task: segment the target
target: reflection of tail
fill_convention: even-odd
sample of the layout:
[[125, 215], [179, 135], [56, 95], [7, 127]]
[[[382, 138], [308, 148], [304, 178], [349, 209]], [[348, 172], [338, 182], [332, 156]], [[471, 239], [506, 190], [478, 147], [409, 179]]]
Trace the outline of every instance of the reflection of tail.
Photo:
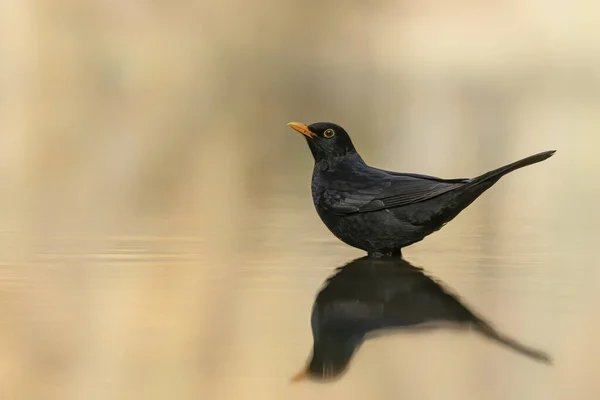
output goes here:
[[552, 156], [555, 152], [555, 150], [550, 150], [552, 151], [547, 151], [530, 156], [486, 173], [482, 175], [472, 179], [470, 183], [479, 183], [484, 182], [489, 180], [496, 181], [501, 177], [513, 171], [545, 160]]
[[520, 353], [538, 361], [548, 364], [552, 364], [551, 357], [546, 353], [540, 350], [532, 348], [521, 343], [516, 340], [501, 333], [485, 322], [481, 320], [476, 320], [473, 327], [488, 338], [500, 343]]

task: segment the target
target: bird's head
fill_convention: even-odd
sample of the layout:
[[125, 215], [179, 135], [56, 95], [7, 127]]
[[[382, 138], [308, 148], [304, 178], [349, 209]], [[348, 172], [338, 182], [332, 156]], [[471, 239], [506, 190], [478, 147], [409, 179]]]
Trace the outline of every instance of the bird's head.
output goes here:
[[357, 154], [354, 146], [347, 132], [340, 126], [333, 123], [325, 122], [314, 123], [308, 126], [304, 124], [296, 122], [292, 122], [287, 125], [305, 136], [310, 149], [314, 157], [315, 161], [326, 160], [330, 160], [352, 154]]

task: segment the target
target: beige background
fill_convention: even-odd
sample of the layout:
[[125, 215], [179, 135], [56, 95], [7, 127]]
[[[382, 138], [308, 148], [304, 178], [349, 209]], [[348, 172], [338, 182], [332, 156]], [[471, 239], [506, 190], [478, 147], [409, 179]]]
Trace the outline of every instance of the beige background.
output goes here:
[[[58, 1], [0, 2], [0, 399], [300, 399], [311, 398], [595, 400], [600, 397], [598, 245], [600, 178], [600, 6], [594, 1], [350, 1]], [[290, 385], [289, 380], [306, 361], [312, 342], [308, 317], [315, 293], [334, 268], [363, 254], [335, 240], [315, 215], [308, 191], [312, 162], [304, 141], [284, 124], [291, 121], [335, 121], [348, 129], [365, 160], [378, 167], [452, 177], [475, 175], [544, 149], [559, 149], [554, 158], [506, 177], [441, 232], [404, 251], [408, 259], [441, 279], [504, 331], [555, 356], [553, 368], [537, 364], [469, 334], [442, 332], [419, 335], [395, 335], [370, 342], [361, 349], [347, 374], [337, 383]]]

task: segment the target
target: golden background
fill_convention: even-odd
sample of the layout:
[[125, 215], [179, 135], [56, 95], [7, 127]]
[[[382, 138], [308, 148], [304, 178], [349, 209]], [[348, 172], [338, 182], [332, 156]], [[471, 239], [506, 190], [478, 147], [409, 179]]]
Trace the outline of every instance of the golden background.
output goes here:
[[[592, 400], [600, 399], [600, 349], [598, 237], [600, 182], [600, 4], [586, 0], [485, 2], [470, 0], [340, 1], [94, 1], [1, 1], [0, 5], [0, 399], [267, 399], [344, 398]], [[311, 157], [302, 137], [285, 126], [288, 121], [332, 121], [346, 127], [366, 161], [381, 168], [449, 177], [469, 177], [545, 149], [559, 150], [550, 160], [507, 176], [444, 229], [404, 251], [407, 258], [441, 279], [505, 332], [551, 352], [556, 364], [546, 368], [469, 334], [440, 331], [423, 335], [399, 334], [365, 343], [342, 380], [326, 385], [288, 382], [308, 358], [312, 342], [309, 320], [313, 297], [332, 269], [363, 254], [337, 241], [318, 219], [310, 199]]]

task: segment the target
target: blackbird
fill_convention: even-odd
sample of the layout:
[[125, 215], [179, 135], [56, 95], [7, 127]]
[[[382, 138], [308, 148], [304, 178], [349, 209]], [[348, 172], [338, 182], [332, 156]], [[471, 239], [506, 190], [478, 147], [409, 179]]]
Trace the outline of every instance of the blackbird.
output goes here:
[[554, 154], [555, 150], [539, 153], [496, 169], [474, 178], [445, 179], [419, 174], [393, 172], [369, 166], [357, 152], [347, 132], [339, 125], [323, 122], [307, 125], [291, 121], [288, 126], [304, 135], [315, 160], [312, 179], [312, 195], [315, 208], [322, 221], [333, 234], [348, 245], [361, 249], [374, 256], [401, 254], [401, 249], [421, 240], [428, 235], [442, 228], [503, 176], [517, 169], [546, 160]]
[[550, 364], [552, 359], [544, 352], [530, 347], [500, 332], [469, 308], [454, 294], [441, 283], [426, 275], [423, 269], [415, 267], [405, 260], [396, 256], [373, 257], [365, 256], [349, 263], [341, 268], [325, 282], [324, 286], [317, 295], [312, 309], [311, 324], [313, 336], [313, 350], [306, 367], [292, 379], [296, 381], [307, 379], [326, 381], [339, 378], [347, 369], [354, 354], [364, 341], [378, 334], [412, 328], [417, 331], [450, 326], [470, 329], [521, 354], [543, 363]]

